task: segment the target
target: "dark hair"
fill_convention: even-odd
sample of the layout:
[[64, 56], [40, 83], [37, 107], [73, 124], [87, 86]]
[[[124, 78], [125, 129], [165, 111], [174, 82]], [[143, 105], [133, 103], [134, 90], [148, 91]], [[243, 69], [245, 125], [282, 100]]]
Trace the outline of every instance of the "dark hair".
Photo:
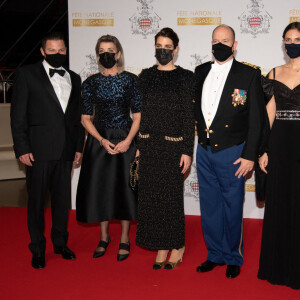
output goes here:
[[45, 50], [46, 44], [47, 41], [50, 40], [61, 40], [66, 44], [64, 36], [61, 32], [50, 32], [48, 33], [42, 38], [41, 42], [41, 46], [43, 50]]
[[123, 50], [123, 49], [120, 42], [119, 41], [115, 36], [109, 35], [102, 35], [97, 41], [95, 48], [96, 55], [99, 59], [99, 52], [100, 44], [103, 42], [111, 42], [116, 46], [117, 52], [117, 53], [120, 52], [120, 57], [117, 62], [118, 67], [122, 67], [124, 63]]
[[232, 33], [233, 37], [233, 41], [235, 41], [235, 32], [233, 28], [228, 25], [224, 24], [222, 24], [218, 26], [213, 30], [212, 35], [213, 37], [214, 32], [219, 28], [223, 28], [221, 27], [229, 29]]
[[162, 28], [155, 36], [155, 44], [156, 44], [158, 37], [163, 36], [161, 37], [166, 37], [171, 39], [173, 43], [174, 47], [174, 49], [178, 46], [179, 42], [179, 40], [178, 35], [173, 31], [174, 30], [168, 27], [164, 27], [166, 28]]
[[291, 23], [285, 28], [282, 36], [283, 38], [284, 39], [287, 32], [292, 29], [297, 29], [300, 33], [300, 22], [294, 22], [292, 23]]

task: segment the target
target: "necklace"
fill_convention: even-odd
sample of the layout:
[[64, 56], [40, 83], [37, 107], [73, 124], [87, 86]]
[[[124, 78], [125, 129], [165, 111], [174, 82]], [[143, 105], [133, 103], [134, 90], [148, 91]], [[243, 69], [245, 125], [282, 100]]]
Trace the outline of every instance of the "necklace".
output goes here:
[[117, 75], [119, 75], [121, 73], [119, 69], [115, 72], [117, 73], [114, 73], [108, 74], [103, 71], [100, 73], [105, 76], [110, 77]]
[[297, 72], [298, 74], [300, 71], [300, 69], [294, 69], [290, 66], [287, 66], [288, 68]]

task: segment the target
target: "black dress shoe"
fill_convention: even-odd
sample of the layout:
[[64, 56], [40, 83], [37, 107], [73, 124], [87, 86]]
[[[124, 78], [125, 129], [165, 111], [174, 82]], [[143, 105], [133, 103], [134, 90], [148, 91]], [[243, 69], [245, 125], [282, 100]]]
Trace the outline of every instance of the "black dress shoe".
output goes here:
[[109, 237], [107, 242], [102, 240], [99, 241], [97, 248], [101, 247], [104, 248], [104, 251], [99, 251], [95, 250], [93, 256], [93, 258], [97, 258], [102, 257], [105, 253], [108, 246], [111, 240], [110, 237]]
[[72, 260], [76, 258], [75, 253], [66, 246], [62, 247], [54, 247], [54, 253], [57, 254], [61, 254], [63, 259], [70, 260]]
[[240, 273], [240, 266], [234, 265], [228, 265], [227, 268], [226, 272], [226, 276], [227, 278], [231, 278], [232, 279], [237, 277]]
[[126, 254], [119, 254], [118, 252], [117, 257], [117, 261], [122, 261], [128, 258], [130, 249], [130, 240], [127, 245], [127, 243], [120, 243], [119, 246], [119, 250], [125, 250], [129, 252]]
[[32, 256], [32, 260], [31, 264], [33, 268], [38, 269], [43, 269], [45, 266], [45, 256], [42, 256], [34, 255]]
[[212, 270], [217, 266], [224, 266], [224, 264], [220, 263], [216, 263], [208, 260], [206, 261], [199, 266], [197, 268], [197, 272], [208, 272]]

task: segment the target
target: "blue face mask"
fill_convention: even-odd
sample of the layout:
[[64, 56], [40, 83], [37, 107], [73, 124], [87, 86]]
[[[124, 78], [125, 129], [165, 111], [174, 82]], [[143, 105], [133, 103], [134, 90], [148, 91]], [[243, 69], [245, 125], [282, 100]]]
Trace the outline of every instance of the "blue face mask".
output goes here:
[[285, 48], [287, 52], [287, 55], [291, 58], [296, 58], [300, 56], [300, 44], [285, 44]]

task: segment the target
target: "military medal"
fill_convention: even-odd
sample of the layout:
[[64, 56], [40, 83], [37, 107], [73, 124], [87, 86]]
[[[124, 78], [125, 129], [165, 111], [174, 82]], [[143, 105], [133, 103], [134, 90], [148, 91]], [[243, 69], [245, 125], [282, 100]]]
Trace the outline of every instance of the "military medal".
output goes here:
[[246, 90], [238, 89], [234, 89], [234, 91], [232, 95], [232, 103], [235, 108], [238, 105], [244, 105], [246, 102], [247, 96], [247, 92]]

